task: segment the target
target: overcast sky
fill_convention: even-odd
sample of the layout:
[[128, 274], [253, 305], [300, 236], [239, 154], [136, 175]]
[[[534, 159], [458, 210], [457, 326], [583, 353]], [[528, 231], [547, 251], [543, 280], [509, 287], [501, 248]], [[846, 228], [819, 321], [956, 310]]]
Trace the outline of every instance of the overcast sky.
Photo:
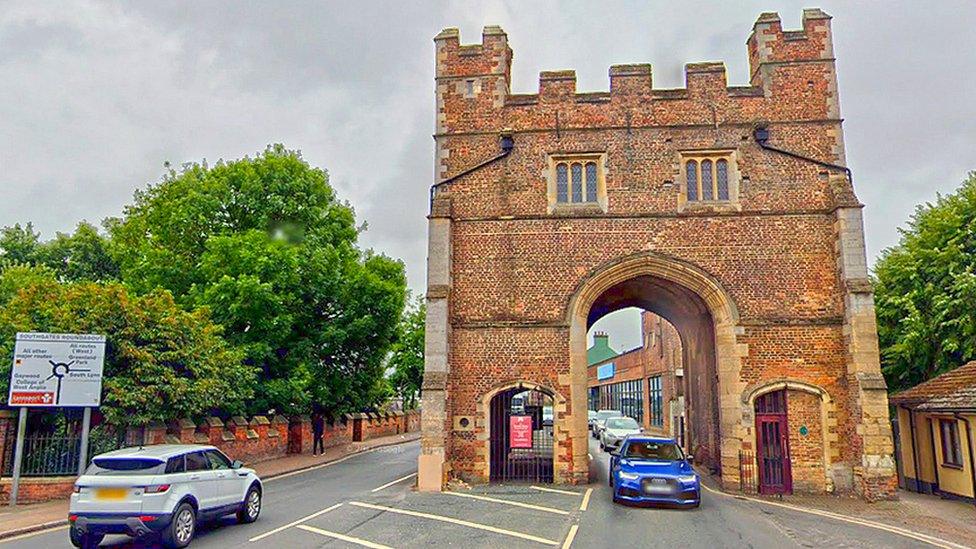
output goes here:
[[[83, 221], [119, 215], [135, 189], [160, 180], [164, 163], [239, 158], [277, 142], [302, 151], [308, 162], [329, 170], [332, 183], [369, 226], [362, 243], [405, 261], [411, 288], [423, 292], [426, 199], [433, 172], [433, 37], [442, 27], [459, 26], [463, 43], [480, 42], [482, 25], [501, 24], [514, 51], [513, 92], [535, 93], [539, 70], [576, 69], [579, 91], [608, 90], [607, 68], [615, 63], [652, 62], [655, 87], [681, 87], [685, 62], [724, 60], [733, 86], [748, 83], [745, 40], [761, 11], [779, 11], [786, 28], [798, 28], [804, 2], [409, 2], [54, 2], [0, 0], [0, 225], [32, 221], [46, 239]], [[897, 242], [897, 231], [917, 204], [954, 189], [976, 163], [976, 55], [976, 2], [831, 2], [818, 3], [832, 16], [848, 157], [865, 213], [869, 257]], [[634, 313], [604, 322], [618, 351], [640, 343]]]

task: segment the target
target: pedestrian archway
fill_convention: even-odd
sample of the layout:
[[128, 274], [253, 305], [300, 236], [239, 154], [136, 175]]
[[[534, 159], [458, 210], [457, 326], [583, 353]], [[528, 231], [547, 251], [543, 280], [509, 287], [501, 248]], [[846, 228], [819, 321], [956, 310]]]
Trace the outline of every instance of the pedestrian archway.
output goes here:
[[519, 482], [552, 483], [554, 473], [554, 398], [550, 391], [534, 385], [521, 383], [498, 391], [489, 399], [489, 477], [492, 482]]

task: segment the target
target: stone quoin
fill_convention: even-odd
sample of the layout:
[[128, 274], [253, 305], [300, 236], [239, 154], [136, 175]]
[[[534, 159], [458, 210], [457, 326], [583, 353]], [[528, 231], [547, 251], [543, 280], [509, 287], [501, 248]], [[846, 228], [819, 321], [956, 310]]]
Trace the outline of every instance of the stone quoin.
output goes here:
[[538, 94], [511, 94], [512, 49], [502, 28], [486, 26], [480, 44], [462, 45], [456, 28], [436, 35], [436, 105], [435, 174], [429, 218], [426, 341], [419, 489], [440, 491], [451, 479], [485, 483], [490, 478], [491, 396], [515, 387], [536, 387], [550, 395], [554, 406], [552, 468], [555, 483], [587, 483], [588, 474], [586, 333], [596, 319], [632, 305], [665, 317], [680, 333], [686, 396], [687, 438], [698, 463], [721, 475], [722, 485], [739, 488], [741, 456], [761, 455], [756, 399], [783, 390], [788, 411], [782, 443], [792, 459], [792, 489], [807, 492], [853, 491], [870, 500], [893, 497], [896, 482], [886, 389], [880, 370], [872, 290], [869, 283], [860, 204], [846, 169], [830, 16], [818, 9], [807, 9], [799, 30], [783, 30], [778, 14], [762, 13], [748, 38], [749, 86], [728, 86], [723, 63], [687, 64], [684, 89], [654, 89], [650, 64], [619, 65], [609, 68], [609, 92], [578, 93], [574, 71], [541, 72]]

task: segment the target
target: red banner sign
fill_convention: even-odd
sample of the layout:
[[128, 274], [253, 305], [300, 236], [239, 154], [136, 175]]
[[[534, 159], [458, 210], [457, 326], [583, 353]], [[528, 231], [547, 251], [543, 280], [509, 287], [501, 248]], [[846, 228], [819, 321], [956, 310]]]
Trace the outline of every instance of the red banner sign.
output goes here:
[[48, 405], [54, 402], [55, 396], [55, 392], [13, 391], [10, 396], [10, 400], [8, 404], [12, 406], [17, 405]]
[[510, 416], [510, 448], [532, 448], [533, 437], [532, 420], [532, 416]]

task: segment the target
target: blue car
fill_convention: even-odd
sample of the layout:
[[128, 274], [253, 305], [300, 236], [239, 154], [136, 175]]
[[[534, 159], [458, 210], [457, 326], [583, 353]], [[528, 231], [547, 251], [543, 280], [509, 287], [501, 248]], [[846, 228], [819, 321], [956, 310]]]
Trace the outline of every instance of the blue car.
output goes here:
[[622, 442], [619, 450], [611, 453], [609, 474], [614, 502], [677, 504], [681, 506], [696, 507], [700, 506], [700, 478], [690, 464], [691, 456], [686, 456], [673, 439], [644, 435], [630, 435]]

